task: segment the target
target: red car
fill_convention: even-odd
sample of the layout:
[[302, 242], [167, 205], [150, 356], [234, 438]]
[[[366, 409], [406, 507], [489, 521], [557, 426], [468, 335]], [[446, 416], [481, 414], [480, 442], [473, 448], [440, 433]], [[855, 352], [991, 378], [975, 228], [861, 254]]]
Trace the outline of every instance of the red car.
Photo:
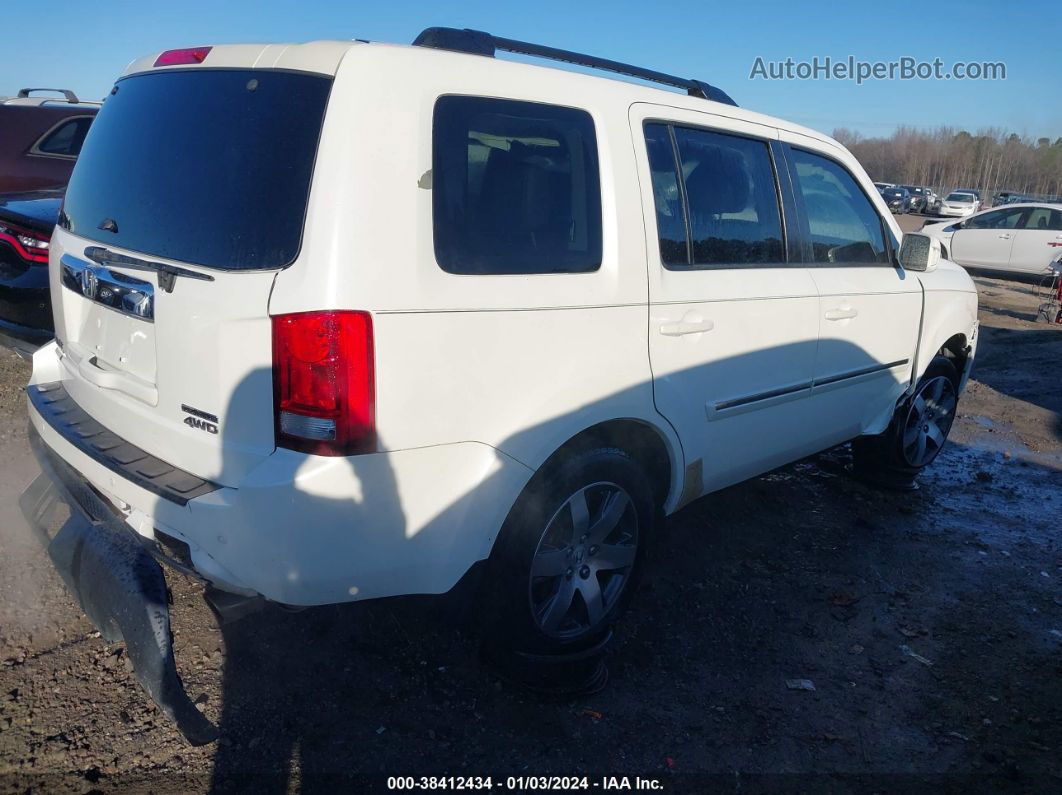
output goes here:
[[[102, 103], [81, 101], [72, 91], [57, 89], [30, 89], [21, 89], [16, 97], [0, 101], [0, 194], [66, 186], [86, 134]], [[38, 91], [62, 94], [64, 98], [30, 96]]]

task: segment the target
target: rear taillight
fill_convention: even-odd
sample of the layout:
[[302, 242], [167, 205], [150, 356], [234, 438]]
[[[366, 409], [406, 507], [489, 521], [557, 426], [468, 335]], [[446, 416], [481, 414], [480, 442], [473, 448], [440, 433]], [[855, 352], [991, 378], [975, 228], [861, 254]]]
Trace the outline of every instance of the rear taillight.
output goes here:
[[21, 227], [11, 225], [0, 220], [0, 240], [9, 244], [26, 261], [34, 263], [47, 263], [49, 255], [49, 237], [41, 233]]
[[370, 452], [376, 449], [374, 365], [374, 348], [371, 316], [367, 312], [347, 311], [326, 311], [281, 315], [273, 318], [273, 362], [276, 433], [278, 446], [318, 455], [341, 456]]
[[159, 55], [154, 63], [154, 67], [165, 66], [199, 64], [203, 62], [213, 47], [195, 47], [193, 48], [188, 48], [166, 51]]

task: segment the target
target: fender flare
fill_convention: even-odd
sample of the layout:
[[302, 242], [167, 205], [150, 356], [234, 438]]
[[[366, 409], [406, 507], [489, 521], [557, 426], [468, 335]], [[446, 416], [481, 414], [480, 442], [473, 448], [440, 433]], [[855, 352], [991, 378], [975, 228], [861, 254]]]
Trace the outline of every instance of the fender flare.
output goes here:
[[558, 452], [581, 437], [593, 435], [596, 431], [604, 431], [610, 426], [626, 423], [634, 423], [655, 434], [665, 451], [670, 465], [670, 474], [668, 490], [662, 505], [665, 515], [676, 511], [686, 487], [686, 468], [685, 455], [679, 436], [669, 421], [663, 416], [655, 412], [632, 411], [620, 412], [615, 411], [581, 417], [581, 429], [573, 433], [571, 427], [559, 427], [554, 429], [547, 426], [536, 429], [533, 445], [529, 445], [527, 438], [519, 445], [503, 443], [497, 448], [537, 473]]

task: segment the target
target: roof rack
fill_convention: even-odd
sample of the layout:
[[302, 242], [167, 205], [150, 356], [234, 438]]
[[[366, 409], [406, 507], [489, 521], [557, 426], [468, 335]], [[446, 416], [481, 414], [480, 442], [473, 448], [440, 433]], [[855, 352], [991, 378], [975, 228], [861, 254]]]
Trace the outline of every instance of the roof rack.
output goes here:
[[736, 102], [722, 90], [703, 81], [683, 78], [611, 60], [531, 43], [498, 37], [481, 31], [440, 27], [430, 27], [421, 32], [414, 41], [412, 45], [493, 57], [498, 50], [565, 62], [582, 66], [604, 70], [649, 81], [686, 89], [688, 95], [736, 106]]
[[45, 91], [63, 94], [66, 102], [73, 104], [78, 104], [79, 100], [75, 93], [71, 90], [47, 88], [23, 88], [18, 91], [17, 98], [28, 98], [31, 92], [41, 92]]

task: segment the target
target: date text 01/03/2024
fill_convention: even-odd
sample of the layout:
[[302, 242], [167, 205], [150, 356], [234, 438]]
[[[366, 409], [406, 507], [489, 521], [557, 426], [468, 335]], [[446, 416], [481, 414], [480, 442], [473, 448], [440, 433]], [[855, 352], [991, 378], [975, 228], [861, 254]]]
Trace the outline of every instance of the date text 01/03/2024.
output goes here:
[[599, 779], [592, 779], [586, 776], [533, 776], [523, 775], [502, 777], [484, 776], [419, 776], [392, 776], [387, 778], [387, 789], [395, 791], [440, 791], [455, 790], [480, 791], [484, 790], [525, 791], [589, 790], [614, 791], [659, 791], [664, 788], [660, 779], [624, 776], [604, 776]]

